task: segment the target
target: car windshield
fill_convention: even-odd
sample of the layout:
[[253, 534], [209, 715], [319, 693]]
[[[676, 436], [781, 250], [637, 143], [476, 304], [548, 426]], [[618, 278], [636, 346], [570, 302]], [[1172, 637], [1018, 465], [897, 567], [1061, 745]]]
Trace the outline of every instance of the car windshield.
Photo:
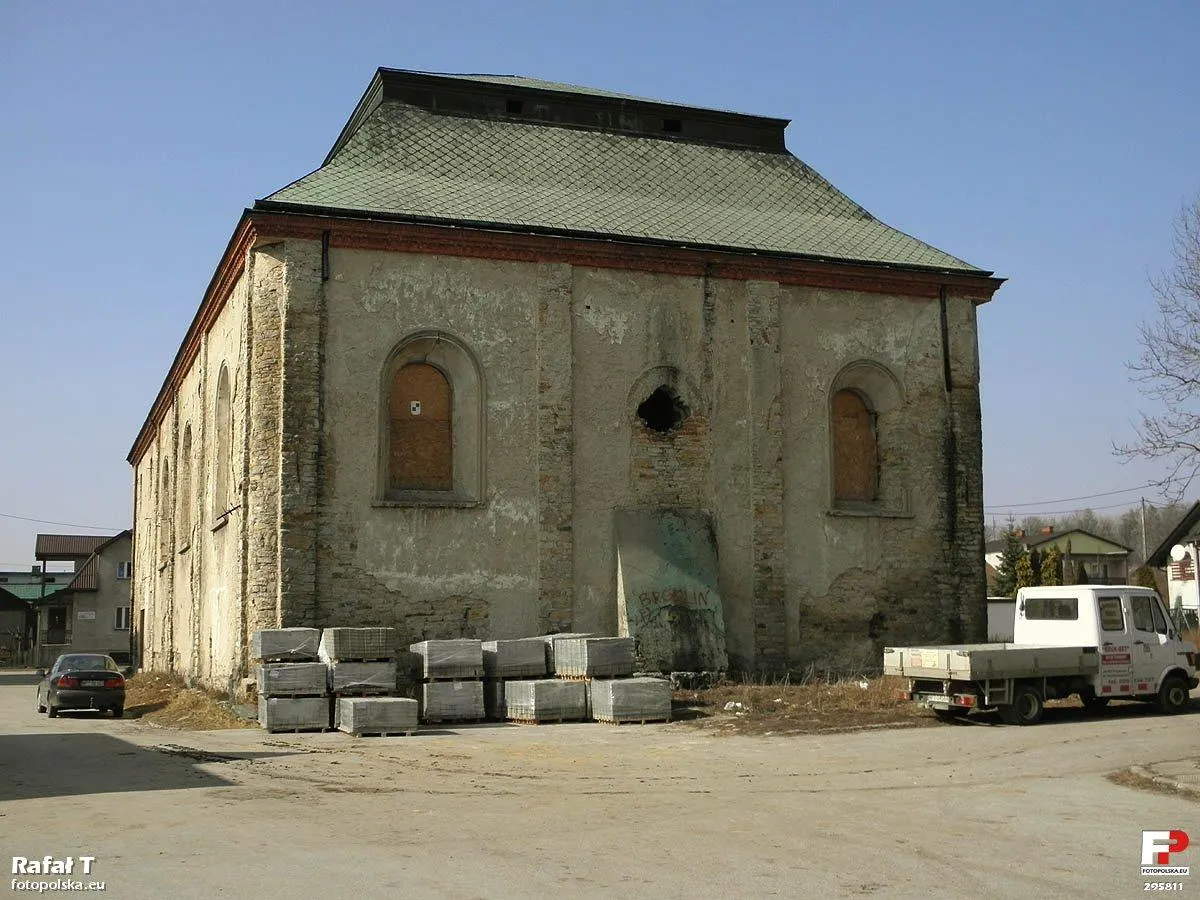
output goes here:
[[55, 667], [57, 672], [87, 670], [98, 670], [119, 671], [113, 660], [104, 655], [91, 655], [79, 654], [61, 657]]

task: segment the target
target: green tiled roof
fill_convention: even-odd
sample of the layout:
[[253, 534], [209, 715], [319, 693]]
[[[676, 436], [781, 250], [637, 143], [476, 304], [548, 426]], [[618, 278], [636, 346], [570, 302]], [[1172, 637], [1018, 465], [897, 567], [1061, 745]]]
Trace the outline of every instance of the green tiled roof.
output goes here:
[[[985, 274], [982, 270], [878, 221], [793, 155], [686, 141], [464, 115], [444, 115], [387, 99], [366, 115], [323, 167], [260, 201], [260, 208], [307, 207], [418, 220], [609, 237]], [[555, 91], [567, 87], [515, 78], [512, 84]], [[498, 84], [511, 76], [482, 76]]]
[[[0, 585], [7, 591], [22, 600], [38, 600], [43, 594], [43, 586], [38, 584], [10, 584]], [[44, 596], [48, 597], [66, 587], [66, 583], [60, 584], [45, 584], [44, 589]]]

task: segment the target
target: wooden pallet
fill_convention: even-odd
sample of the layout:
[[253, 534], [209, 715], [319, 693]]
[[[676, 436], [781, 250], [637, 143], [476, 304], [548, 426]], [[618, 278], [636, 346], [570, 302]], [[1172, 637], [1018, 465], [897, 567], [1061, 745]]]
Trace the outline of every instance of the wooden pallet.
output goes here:
[[327, 661], [327, 665], [336, 665], [346, 663], [391, 663], [397, 661], [395, 656], [389, 657], [357, 658], [332, 658]]
[[573, 674], [569, 675], [555, 675], [554, 679], [572, 681], [617, 680], [633, 677], [630, 675], [623, 674], [617, 675], [578, 675]]
[[428, 676], [421, 679], [422, 683], [445, 683], [484, 681], [483, 676]]
[[303, 727], [289, 728], [285, 727], [265, 728], [267, 732], [272, 734], [289, 733], [325, 733], [335, 730], [327, 726], [319, 727], [316, 726], [312, 727]]
[[430, 719], [422, 718], [420, 721], [422, 725], [462, 725], [481, 724], [490, 721], [484, 717], [483, 718], [465, 719]]
[[333, 691], [331, 695], [336, 699], [345, 698], [368, 698], [389, 697], [396, 696], [395, 691], [384, 688], [364, 688], [362, 689], [342, 689]]
[[668, 723], [671, 719], [664, 717], [656, 718], [634, 719], [616, 719], [600, 718], [596, 717], [595, 721], [600, 723], [613, 725], [634, 724], [641, 724], [639, 725], [651, 724]]
[[344, 728], [339, 727], [339, 731], [350, 735], [354, 737], [382, 737], [405, 736], [411, 736], [417, 733], [416, 729], [408, 730], [386, 731], [369, 731], [357, 732]]
[[272, 693], [258, 695], [268, 699], [272, 699], [276, 698], [285, 699], [323, 699], [331, 695], [327, 693], [323, 694], [311, 693], [281, 693], [272, 691]]
[[574, 717], [566, 718], [537, 718], [509, 717], [504, 720], [513, 724], [530, 725], [577, 723], [586, 721], [586, 719]]

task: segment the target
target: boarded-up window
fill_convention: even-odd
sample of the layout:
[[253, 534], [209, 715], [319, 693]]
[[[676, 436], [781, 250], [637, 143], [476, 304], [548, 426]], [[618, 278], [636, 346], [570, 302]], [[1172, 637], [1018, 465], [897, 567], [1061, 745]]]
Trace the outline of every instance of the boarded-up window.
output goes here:
[[222, 366], [218, 378], [215, 407], [215, 436], [216, 452], [214, 458], [213, 485], [213, 515], [218, 518], [229, 512], [231, 505], [230, 497], [232, 429], [230, 376], [227, 367]]
[[178, 489], [178, 517], [180, 533], [179, 541], [182, 545], [190, 543], [192, 519], [192, 432], [190, 424], [185, 426], [180, 459], [177, 467]]
[[832, 405], [832, 420], [835, 500], [846, 502], [871, 502], [877, 498], [879, 477], [878, 451], [874, 415], [860, 395], [854, 390], [841, 390], [834, 394]]
[[453, 489], [452, 465], [453, 451], [451, 416], [452, 399], [449, 382], [439, 369], [426, 363], [412, 363], [399, 368], [393, 377], [389, 408], [390, 427], [389, 438], [389, 489], [394, 490], [425, 490], [448, 491]]

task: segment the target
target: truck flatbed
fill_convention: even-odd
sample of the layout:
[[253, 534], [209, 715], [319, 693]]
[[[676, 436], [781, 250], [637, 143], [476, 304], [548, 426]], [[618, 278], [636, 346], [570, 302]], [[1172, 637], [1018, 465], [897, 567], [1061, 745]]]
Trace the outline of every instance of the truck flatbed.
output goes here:
[[884, 674], [912, 678], [963, 681], [978, 681], [1014, 678], [1040, 678], [1060, 676], [1091, 675], [1099, 672], [1100, 658], [1096, 647], [1033, 646], [1003, 643], [884, 648]]

